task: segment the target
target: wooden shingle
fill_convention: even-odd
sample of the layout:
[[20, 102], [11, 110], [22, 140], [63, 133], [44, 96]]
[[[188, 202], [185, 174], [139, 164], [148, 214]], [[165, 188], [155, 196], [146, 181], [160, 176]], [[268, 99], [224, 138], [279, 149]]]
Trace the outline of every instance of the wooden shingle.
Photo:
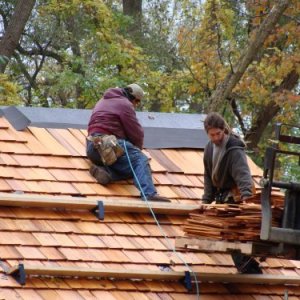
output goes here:
[[[173, 250], [176, 237], [184, 236], [183, 227], [187, 216], [167, 215], [156, 215], [163, 232], [159, 229], [151, 213], [105, 211], [105, 220], [99, 220], [90, 210], [70, 210], [65, 208], [7, 207], [0, 207], [0, 253], [2, 265], [0, 280], [0, 298], [9, 299], [106, 299], [118, 300], [122, 299], [161, 300], [195, 300], [195, 293], [190, 294], [180, 281], [156, 281], [148, 280], [58, 277], [27, 276], [25, 289], [11, 276], [6, 276], [3, 267], [12, 267], [21, 262], [30, 265], [93, 268], [113, 268], [125, 272], [130, 270], [173, 271], [183, 272], [187, 270], [186, 262], [193, 271], [222, 274], [236, 274], [237, 271], [229, 254], [203, 253], [196, 250], [187, 251], [180, 249], [178, 257]], [[89, 173], [90, 162], [85, 155], [85, 146], [86, 130], [78, 129], [52, 129], [31, 127], [20, 132], [16, 131], [4, 117], [0, 117], [0, 191], [6, 193], [17, 193], [28, 196], [69, 197], [80, 196], [83, 201], [88, 201], [89, 197], [98, 201], [108, 199], [116, 202], [129, 201], [141, 201], [139, 192], [130, 180], [110, 184], [102, 187]], [[200, 205], [203, 192], [203, 150], [195, 149], [148, 149], [144, 151], [151, 156], [150, 162], [156, 187], [160, 194], [171, 199], [171, 203]], [[291, 297], [300, 297], [300, 288], [296, 286], [240, 284], [219, 283], [200, 283], [200, 299], [214, 300], [225, 299], [275, 299], [282, 296], [285, 289], [289, 290]], [[300, 263], [292, 261], [273, 258], [261, 263], [264, 274], [272, 274], [280, 276], [300, 276]], [[249, 159], [252, 174], [257, 183], [262, 173], [260, 169]]]

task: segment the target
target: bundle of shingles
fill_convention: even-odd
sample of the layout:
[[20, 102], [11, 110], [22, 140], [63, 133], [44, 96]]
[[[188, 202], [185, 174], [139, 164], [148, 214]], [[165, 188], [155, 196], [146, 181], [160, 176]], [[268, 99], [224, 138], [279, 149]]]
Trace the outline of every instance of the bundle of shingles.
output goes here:
[[[260, 194], [258, 194], [249, 199], [246, 203], [240, 204], [218, 204], [202, 205], [198, 212], [191, 213], [187, 221], [183, 226], [183, 229], [187, 236], [199, 237], [209, 239], [233, 241], [255, 241], [260, 239], [261, 217], [261, 205], [259, 204]], [[271, 196], [272, 202], [272, 226], [279, 227], [281, 222], [283, 210], [283, 204], [284, 200], [282, 195], [277, 195], [275, 194]]]

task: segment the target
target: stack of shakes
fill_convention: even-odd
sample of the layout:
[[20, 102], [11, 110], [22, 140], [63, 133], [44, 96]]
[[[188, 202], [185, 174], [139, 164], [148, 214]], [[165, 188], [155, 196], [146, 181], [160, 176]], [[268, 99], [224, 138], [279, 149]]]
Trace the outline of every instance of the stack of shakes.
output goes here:
[[[191, 213], [183, 228], [187, 236], [199, 237], [208, 239], [234, 241], [256, 241], [260, 239], [261, 215], [260, 194], [257, 194], [246, 201], [248, 203], [238, 204], [209, 204], [201, 206], [198, 212]], [[272, 222], [274, 227], [280, 227], [283, 211], [283, 207], [284, 199], [282, 195], [272, 194], [271, 198], [272, 202]]]

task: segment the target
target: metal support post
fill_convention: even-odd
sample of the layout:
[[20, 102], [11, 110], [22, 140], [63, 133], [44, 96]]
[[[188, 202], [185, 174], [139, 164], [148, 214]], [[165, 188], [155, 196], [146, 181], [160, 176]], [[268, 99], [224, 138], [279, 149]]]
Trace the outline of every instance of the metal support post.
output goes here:
[[19, 266], [17, 270], [13, 273], [11, 274], [15, 279], [16, 281], [22, 285], [25, 285], [26, 283], [26, 275], [25, 271], [24, 266], [23, 264], [19, 264]]
[[105, 213], [103, 201], [99, 200], [97, 203], [97, 205], [92, 211], [96, 216], [99, 220], [104, 220], [104, 217]]

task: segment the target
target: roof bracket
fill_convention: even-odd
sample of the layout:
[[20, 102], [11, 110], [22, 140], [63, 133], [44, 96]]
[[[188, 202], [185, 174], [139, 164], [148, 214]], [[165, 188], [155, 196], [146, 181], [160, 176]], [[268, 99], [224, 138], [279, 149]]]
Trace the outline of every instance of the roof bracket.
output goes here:
[[17, 269], [15, 269], [13, 273], [10, 274], [15, 278], [16, 281], [22, 285], [25, 285], [26, 283], [26, 276], [25, 269], [23, 264], [19, 264]]
[[96, 216], [99, 220], [104, 220], [105, 211], [104, 210], [104, 205], [103, 201], [99, 200], [98, 202], [97, 200], [97, 205], [92, 211]]
[[189, 292], [193, 291], [192, 290], [192, 287], [191, 276], [189, 271], [185, 271], [185, 275], [183, 279], [182, 280], [184, 285]]
[[236, 250], [232, 251], [231, 255], [234, 263], [239, 272], [243, 274], [262, 274], [262, 271], [258, 262], [251, 256], [243, 254], [239, 251]]

